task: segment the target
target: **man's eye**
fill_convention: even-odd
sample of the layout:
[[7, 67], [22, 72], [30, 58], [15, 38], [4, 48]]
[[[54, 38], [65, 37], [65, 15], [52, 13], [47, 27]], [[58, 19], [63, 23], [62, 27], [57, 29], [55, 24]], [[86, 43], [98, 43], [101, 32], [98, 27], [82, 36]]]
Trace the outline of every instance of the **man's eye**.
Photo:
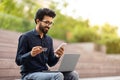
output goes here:
[[53, 23], [54, 22], [45, 21], [41, 21], [44, 22], [45, 24], [52, 25]]

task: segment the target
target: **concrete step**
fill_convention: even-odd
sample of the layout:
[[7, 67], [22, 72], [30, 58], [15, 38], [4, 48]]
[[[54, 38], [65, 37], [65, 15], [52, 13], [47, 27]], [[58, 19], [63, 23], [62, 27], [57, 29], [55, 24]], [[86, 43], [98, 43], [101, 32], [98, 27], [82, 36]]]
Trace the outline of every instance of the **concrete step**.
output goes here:
[[[115, 58], [112, 56], [108, 56], [107, 58], [107, 55], [100, 52], [96, 52], [96, 51], [91, 52], [85, 51], [85, 49], [83, 49], [80, 43], [75, 43], [77, 44], [69, 44], [66, 46], [65, 47], [65, 53], [77, 53], [81, 55], [78, 63], [75, 70], [78, 72], [81, 78], [92, 77], [98, 77], [102, 76], [100, 77], [107, 76], [120, 75], [120, 66], [119, 68], [120, 64], [119, 65], [120, 61], [119, 57]], [[18, 37], [19, 37], [21, 33], [18, 33], [4, 30], [0, 30], [0, 73], [1, 71], [0, 76], [0, 80], [8, 80], [10, 78], [20, 76], [19, 71], [20, 73], [20, 71], [19, 67], [15, 64], [15, 58], [17, 49], [17, 45]], [[54, 43], [54, 48], [56, 48], [64, 41], [58, 41], [60, 40], [53, 39]], [[89, 50], [91, 51], [92, 50], [88, 48], [88, 46], [87, 45], [86, 49]], [[58, 68], [58, 66], [55, 67]], [[4, 78], [6, 79], [3, 79]]]
[[[120, 76], [110, 76], [108, 77], [102, 77], [90, 78], [81, 78], [78, 80], [120, 80]], [[16, 80], [22, 80], [20, 79], [13, 79]]]
[[120, 80], [120, 76], [111, 76], [107, 77], [102, 77], [90, 78], [82, 78], [78, 80]]
[[15, 60], [13, 59], [0, 59], [0, 80], [1, 80], [1, 78], [13, 77], [20, 76], [20, 68], [15, 64]]

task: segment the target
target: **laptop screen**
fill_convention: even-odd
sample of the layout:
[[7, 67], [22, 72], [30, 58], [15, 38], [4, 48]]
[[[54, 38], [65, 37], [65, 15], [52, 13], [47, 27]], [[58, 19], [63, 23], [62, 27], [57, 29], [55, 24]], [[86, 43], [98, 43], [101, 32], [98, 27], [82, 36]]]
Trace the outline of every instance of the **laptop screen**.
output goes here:
[[74, 71], [75, 68], [79, 59], [80, 55], [81, 54], [64, 54], [64, 56], [63, 57], [58, 71]]

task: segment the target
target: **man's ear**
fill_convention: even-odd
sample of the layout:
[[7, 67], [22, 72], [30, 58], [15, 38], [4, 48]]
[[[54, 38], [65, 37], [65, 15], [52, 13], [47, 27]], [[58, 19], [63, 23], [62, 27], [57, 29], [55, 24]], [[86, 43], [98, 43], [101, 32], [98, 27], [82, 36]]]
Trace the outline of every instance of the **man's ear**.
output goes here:
[[39, 23], [41, 21], [38, 19], [36, 19], [36, 23]]

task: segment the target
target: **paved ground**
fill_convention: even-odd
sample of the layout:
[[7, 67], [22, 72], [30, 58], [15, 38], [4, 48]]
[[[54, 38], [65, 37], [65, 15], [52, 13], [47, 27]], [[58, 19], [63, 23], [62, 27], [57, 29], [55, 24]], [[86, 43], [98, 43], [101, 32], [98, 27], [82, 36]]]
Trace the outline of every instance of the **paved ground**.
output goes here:
[[[78, 80], [120, 80], [120, 76], [112, 76], [114, 77], [110, 76], [112, 77], [103, 77], [91, 78], [82, 78]], [[17, 80], [21, 80], [19, 79], [14, 79]]]
[[112, 76], [114, 77], [110, 76], [112, 77], [103, 77], [91, 78], [82, 78], [78, 80], [120, 80], [120, 76]]

